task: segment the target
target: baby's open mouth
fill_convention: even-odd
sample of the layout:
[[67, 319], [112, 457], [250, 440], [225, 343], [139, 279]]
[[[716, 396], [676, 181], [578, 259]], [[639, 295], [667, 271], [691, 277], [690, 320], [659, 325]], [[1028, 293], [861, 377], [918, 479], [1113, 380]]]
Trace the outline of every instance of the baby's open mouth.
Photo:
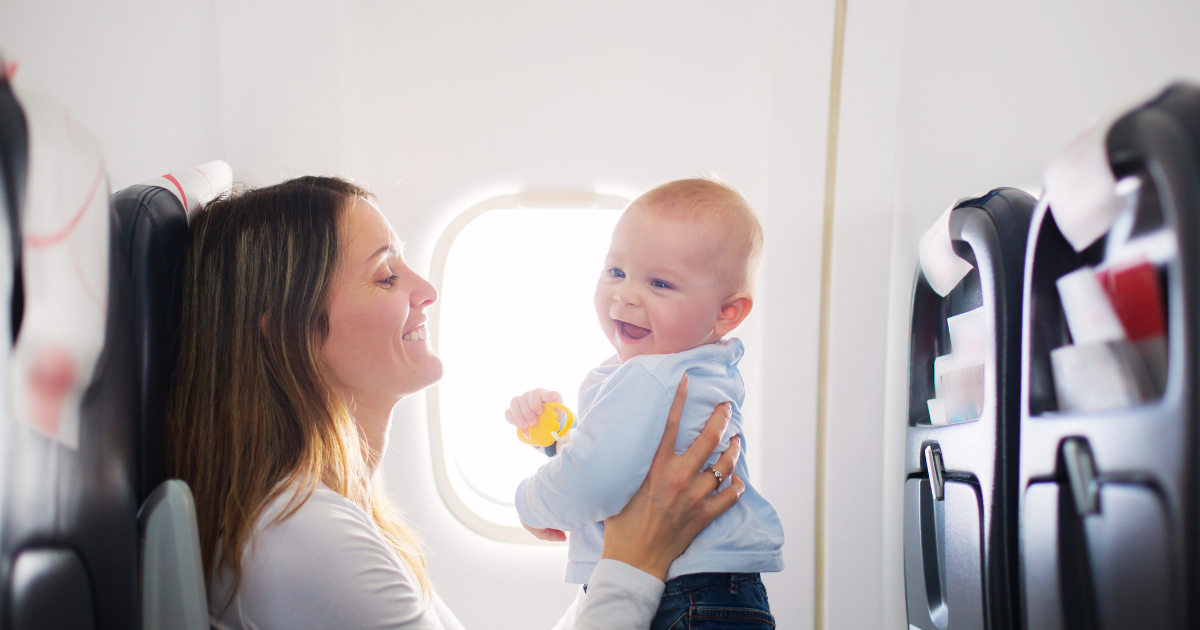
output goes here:
[[617, 324], [617, 328], [622, 336], [632, 340], [639, 340], [647, 336], [652, 330], [644, 328], [618, 320], [614, 320]]

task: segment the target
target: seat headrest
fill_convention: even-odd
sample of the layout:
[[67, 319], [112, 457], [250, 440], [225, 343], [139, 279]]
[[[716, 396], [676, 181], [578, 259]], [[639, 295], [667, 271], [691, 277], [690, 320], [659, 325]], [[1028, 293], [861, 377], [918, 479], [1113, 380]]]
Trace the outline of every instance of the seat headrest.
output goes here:
[[93, 376], [105, 339], [107, 312], [110, 226], [108, 184], [102, 152], [95, 138], [60, 104], [21, 72], [10, 78], [11, 87], [25, 115], [28, 134], [28, 167], [21, 221], [22, 268], [25, 302], [23, 323], [11, 359], [8, 381], [15, 417], [72, 449], [78, 448], [80, 401]]
[[142, 185], [155, 186], [168, 190], [178, 199], [188, 216], [198, 207], [231, 190], [232, 184], [232, 171], [230, 165], [222, 160], [215, 160], [174, 172], [142, 182]]
[[213, 161], [191, 168], [179, 170], [127, 188], [112, 195], [112, 206], [121, 226], [123, 251], [128, 252], [133, 291], [135, 341], [139, 357], [140, 389], [138, 493], [141, 500], [147, 498], [165, 478], [164, 416], [170, 381], [176, 359], [182, 282], [182, 261], [187, 240], [189, 216], [197, 207], [230, 190], [233, 177], [229, 165], [222, 161]]

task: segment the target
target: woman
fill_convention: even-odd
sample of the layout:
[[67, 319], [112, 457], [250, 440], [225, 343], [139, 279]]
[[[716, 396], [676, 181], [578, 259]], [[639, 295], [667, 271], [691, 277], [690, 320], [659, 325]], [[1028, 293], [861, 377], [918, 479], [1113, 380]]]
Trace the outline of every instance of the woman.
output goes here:
[[[461, 628], [429, 583], [419, 544], [388, 501], [377, 473], [386, 445], [392, 410], [399, 400], [438, 381], [443, 367], [424, 339], [427, 308], [438, 298], [433, 287], [404, 264], [397, 236], [365, 190], [337, 178], [305, 177], [215, 201], [193, 215], [185, 264], [180, 350], [168, 411], [169, 463], [173, 474], [189, 483], [195, 496], [213, 623], [223, 628]], [[622, 513], [606, 521], [604, 557], [585, 598], [581, 593], [558, 627], [647, 628], [656, 609], [668, 567], [705, 525], [735, 502], [743, 487], [736, 479], [730, 489], [715, 495], [717, 476], [697, 473], [720, 439], [729, 409], [718, 407], [700, 440], [681, 458], [671, 452], [687, 380], [680, 385], [663, 440], [646, 481]], [[724, 476], [730, 475], [739, 450], [734, 443], [714, 468]], [[545, 539], [562, 539], [562, 532], [547, 530], [533, 533]]]

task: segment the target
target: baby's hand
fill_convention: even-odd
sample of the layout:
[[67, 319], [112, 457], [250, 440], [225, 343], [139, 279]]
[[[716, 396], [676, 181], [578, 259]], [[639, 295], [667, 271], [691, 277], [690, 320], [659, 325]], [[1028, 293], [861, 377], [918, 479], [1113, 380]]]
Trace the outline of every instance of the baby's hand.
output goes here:
[[562, 403], [564, 398], [557, 392], [538, 388], [512, 398], [510, 407], [505, 413], [506, 421], [519, 428], [527, 428], [537, 424], [539, 415], [544, 411], [543, 403], [550, 402]]

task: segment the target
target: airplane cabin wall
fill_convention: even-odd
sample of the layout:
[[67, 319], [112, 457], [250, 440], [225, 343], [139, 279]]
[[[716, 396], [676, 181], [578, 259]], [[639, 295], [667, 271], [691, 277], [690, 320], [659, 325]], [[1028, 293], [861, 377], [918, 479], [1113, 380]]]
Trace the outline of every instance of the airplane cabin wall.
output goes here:
[[18, 61], [18, 72], [27, 73], [66, 104], [71, 114], [92, 132], [103, 148], [113, 191], [179, 167], [217, 158], [221, 151], [221, 120], [215, 11], [212, 3], [163, 3], [152, 0], [128, 0], [117, 3], [74, 2], [70, 0], [0, 1], [0, 51], [7, 61]]

